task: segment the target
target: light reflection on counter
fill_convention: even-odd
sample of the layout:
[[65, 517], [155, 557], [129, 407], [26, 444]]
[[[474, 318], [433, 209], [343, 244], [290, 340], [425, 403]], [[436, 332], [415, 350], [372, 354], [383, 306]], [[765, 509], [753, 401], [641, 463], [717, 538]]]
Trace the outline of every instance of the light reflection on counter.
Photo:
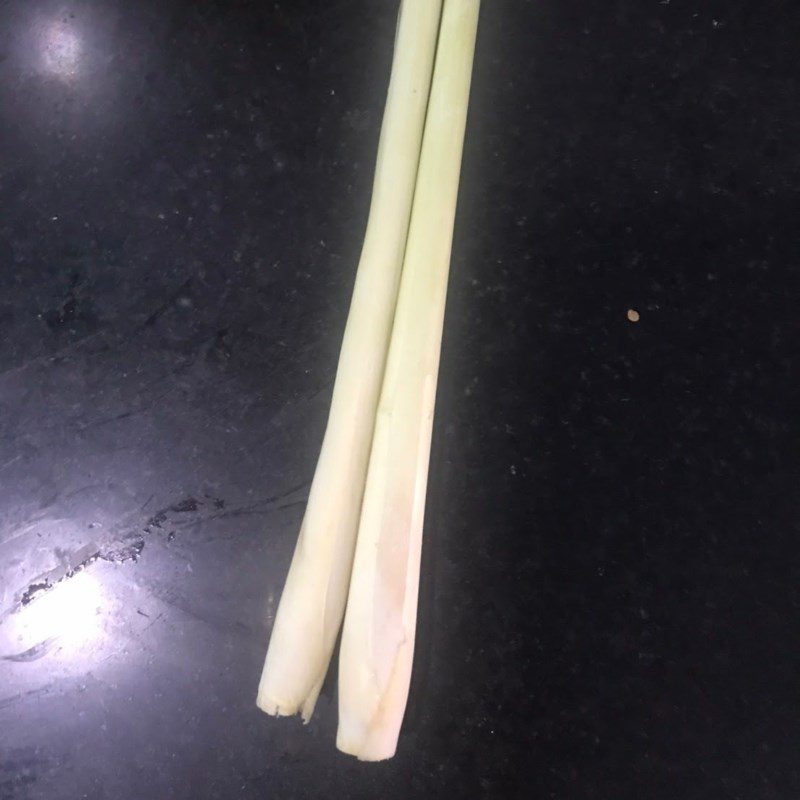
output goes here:
[[35, 660], [51, 651], [58, 653], [59, 658], [70, 659], [77, 657], [86, 649], [96, 647], [104, 637], [103, 617], [101, 613], [106, 597], [101, 582], [88, 572], [81, 572], [58, 583], [50, 589], [7, 617], [0, 628], [3, 658], [10, 661], [26, 661]]
[[81, 70], [83, 59], [83, 43], [80, 35], [75, 26], [63, 20], [42, 22], [37, 31], [37, 47], [40, 53], [41, 67], [44, 72], [54, 75], [63, 79], [72, 79], [77, 77]]

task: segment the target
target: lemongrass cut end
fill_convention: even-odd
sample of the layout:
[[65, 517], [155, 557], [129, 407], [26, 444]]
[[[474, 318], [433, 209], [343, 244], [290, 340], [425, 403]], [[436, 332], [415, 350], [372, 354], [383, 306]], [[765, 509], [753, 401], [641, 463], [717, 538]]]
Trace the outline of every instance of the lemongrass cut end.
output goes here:
[[293, 716], [299, 713], [303, 722], [307, 725], [312, 715], [322, 685], [313, 688], [303, 700], [297, 700], [277, 699], [267, 688], [259, 689], [256, 702], [258, 708], [269, 715], [279, 717]]

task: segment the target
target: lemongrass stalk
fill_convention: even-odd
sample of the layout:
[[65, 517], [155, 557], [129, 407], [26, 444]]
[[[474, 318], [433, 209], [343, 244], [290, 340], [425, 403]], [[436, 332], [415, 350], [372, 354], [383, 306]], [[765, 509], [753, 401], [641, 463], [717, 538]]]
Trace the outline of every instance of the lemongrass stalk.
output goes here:
[[403, 271], [373, 439], [341, 645], [339, 675], [339, 721], [337, 747], [364, 760], [383, 760], [394, 755], [407, 700], [414, 648], [422, 530], [433, 417], [451, 247], [480, 0], [445, 0]]
[[312, 713], [325, 676], [344, 613], [374, 421], [393, 318], [415, 184], [441, 10], [441, 0], [401, 0], [391, 75], [380, 137], [371, 205], [336, 377], [328, 422], [300, 533], [275, 620], [257, 696], [257, 705], [268, 714], [289, 715], [300, 712], [306, 722]]

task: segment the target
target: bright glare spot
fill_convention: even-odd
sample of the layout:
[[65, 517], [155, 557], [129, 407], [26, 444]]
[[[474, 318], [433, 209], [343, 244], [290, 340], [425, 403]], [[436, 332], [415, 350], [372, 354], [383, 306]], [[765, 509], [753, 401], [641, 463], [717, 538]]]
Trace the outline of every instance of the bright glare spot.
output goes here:
[[7, 622], [12, 624], [11, 644], [18, 654], [47, 641], [52, 641], [61, 655], [72, 655], [101, 638], [103, 631], [100, 613], [104, 595], [101, 583], [94, 577], [85, 571], [64, 580], [17, 612]]
[[64, 78], [69, 78], [75, 76], [79, 70], [82, 52], [82, 46], [80, 38], [72, 28], [63, 22], [54, 22], [44, 25], [41, 37], [42, 62], [44, 70]]

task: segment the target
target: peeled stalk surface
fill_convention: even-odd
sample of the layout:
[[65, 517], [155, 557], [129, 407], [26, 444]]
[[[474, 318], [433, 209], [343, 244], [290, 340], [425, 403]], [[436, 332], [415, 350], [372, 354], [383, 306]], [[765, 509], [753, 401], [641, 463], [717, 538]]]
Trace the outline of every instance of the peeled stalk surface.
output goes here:
[[445, 0], [412, 214], [395, 317], [373, 439], [341, 645], [339, 675], [339, 721], [337, 747], [364, 760], [383, 760], [394, 755], [408, 695], [414, 649], [422, 531], [431, 437], [453, 229], [480, 0]]
[[366, 471], [405, 248], [441, 12], [441, 0], [401, 0], [391, 75], [381, 132], [369, 217], [336, 377], [328, 423], [302, 526], [275, 620], [257, 696], [257, 705], [268, 714], [287, 715], [301, 712], [305, 722], [311, 716], [331, 658], [345, 608]]

